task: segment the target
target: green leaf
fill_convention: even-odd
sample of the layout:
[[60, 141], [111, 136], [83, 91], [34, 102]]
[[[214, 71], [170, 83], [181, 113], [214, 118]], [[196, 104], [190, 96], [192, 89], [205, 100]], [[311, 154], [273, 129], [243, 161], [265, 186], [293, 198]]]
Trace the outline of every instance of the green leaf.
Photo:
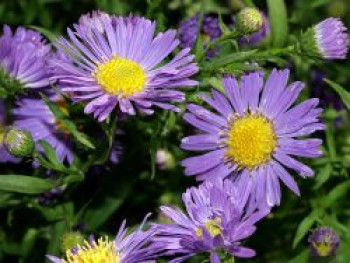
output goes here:
[[34, 177], [27, 176], [21, 175], [0, 175], [1, 178], [0, 183], [0, 190], [26, 194], [37, 194], [42, 193], [49, 190], [53, 188], [54, 186], [53, 184], [46, 180]]
[[296, 232], [293, 243], [293, 248], [295, 248], [304, 237], [313, 225], [317, 219], [318, 217], [318, 211], [316, 210], [312, 212], [301, 221]]
[[288, 36], [288, 28], [287, 11], [284, 0], [267, 0], [268, 9], [269, 15], [269, 19], [271, 27], [272, 34], [271, 38], [272, 42], [273, 47], [281, 47], [286, 43]]
[[75, 139], [83, 145], [89, 148], [94, 149], [95, 149], [95, 147], [85, 134], [81, 132], [79, 132], [77, 127], [74, 122], [70, 121], [67, 117], [69, 117], [57, 107], [54, 103], [50, 101], [48, 97], [42, 93], [41, 92], [41, 96], [56, 118], [58, 120], [63, 123], [64, 127], [72, 134]]
[[350, 181], [346, 181], [346, 182], [340, 184], [333, 188], [325, 198], [325, 206], [328, 207], [332, 206], [336, 201], [346, 195], [350, 187]]
[[324, 81], [332, 87], [339, 95], [342, 100], [346, 106], [349, 111], [350, 109], [350, 92], [349, 92], [346, 90], [340, 85], [328, 79], [324, 79]]
[[42, 147], [44, 151], [46, 156], [50, 162], [56, 170], [64, 170], [65, 168], [65, 167], [58, 158], [55, 150], [50, 144], [43, 140], [40, 140], [39, 142]]
[[287, 262], [290, 263], [307, 263], [309, 258], [310, 253], [309, 250], [310, 249], [304, 249], [299, 255]]
[[320, 169], [318, 174], [316, 176], [316, 183], [314, 187], [314, 189], [318, 189], [326, 182], [327, 182], [330, 177], [332, 173], [333, 169], [332, 165], [329, 163], [328, 162], [325, 166]]

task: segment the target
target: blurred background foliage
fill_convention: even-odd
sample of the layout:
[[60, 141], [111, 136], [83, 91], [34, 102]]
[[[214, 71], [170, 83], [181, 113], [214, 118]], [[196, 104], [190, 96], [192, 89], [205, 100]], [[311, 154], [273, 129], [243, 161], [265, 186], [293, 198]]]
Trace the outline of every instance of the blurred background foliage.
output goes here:
[[[181, 204], [181, 194], [188, 186], [196, 184], [194, 179], [185, 177], [178, 163], [186, 154], [179, 149], [180, 139], [191, 132], [178, 115], [170, 112], [158, 112], [154, 116], [117, 122], [118, 128], [124, 132], [116, 137], [124, 149], [119, 165], [95, 165], [86, 171], [85, 181], [70, 184], [63, 195], [56, 196], [45, 196], [45, 203], [38, 202], [38, 196], [0, 192], [0, 262], [44, 262], [45, 253], [59, 254], [62, 239], [67, 232], [75, 230], [86, 234], [113, 235], [124, 218], [132, 225], [139, 223], [148, 211], [153, 213], [153, 219], [164, 220], [156, 209], [162, 204]], [[312, 161], [312, 166], [317, 173], [314, 179], [305, 180], [298, 178], [302, 193], [302, 198], [296, 197], [288, 191], [283, 191], [282, 207], [275, 208], [270, 216], [258, 224], [258, 231], [246, 244], [256, 249], [259, 256], [251, 260], [237, 260], [237, 262], [277, 263], [282, 262], [301, 263], [310, 261], [307, 237], [311, 229], [323, 225], [330, 226], [337, 230], [342, 239], [341, 247], [337, 257], [334, 261], [348, 263], [350, 256], [350, 211], [349, 196], [350, 182], [348, 175], [350, 164], [350, 125], [347, 112], [344, 106], [339, 108], [340, 99], [325, 82], [316, 77], [321, 74], [348, 89], [350, 85], [350, 70], [349, 60], [338, 63], [318, 63], [303, 59], [296, 55], [289, 60], [272, 60], [262, 64], [267, 68], [278, 65], [291, 67], [294, 73], [293, 78], [306, 82], [309, 88], [303, 93], [304, 98], [313, 95], [321, 99], [332, 97], [322, 102], [325, 108], [324, 121], [328, 124], [326, 133], [319, 134], [324, 140], [324, 157]], [[65, 34], [66, 27], [77, 21], [80, 15], [97, 9], [119, 15], [138, 14], [157, 20], [159, 30], [178, 27], [180, 21], [200, 12], [202, 4], [206, 13], [221, 14], [227, 24], [232, 23], [232, 16], [242, 7], [255, 5], [268, 14], [266, 2], [262, 0], [205, 0], [201, 1], [189, 0], [17, 0], [1, 0], [0, 5], [0, 22], [15, 27], [20, 25], [35, 26], [45, 32], [51, 32], [56, 35]], [[341, 17], [346, 24], [350, 27], [350, 1], [342, 0], [286, 0], [290, 32], [288, 36], [291, 40], [304, 29], [329, 16]], [[22, 165], [0, 165], [1, 174], [27, 174], [38, 175], [46, 172], [44, 168], [32, 169], [29, 162]], [[171, 153], [173, 165], [161, 170], [157, 168], [155, 154], [158, 149], [165, 149]], [[206, 77], [202, 76], [204, 83], [216, 83], [219, 77], [216, 71]], [[89, 128], [85, 133], [92, 134], [103, 127], [95, 128], [92, 120], [85, 116]], [[203, 262], [197, 258], [190, 262]]]

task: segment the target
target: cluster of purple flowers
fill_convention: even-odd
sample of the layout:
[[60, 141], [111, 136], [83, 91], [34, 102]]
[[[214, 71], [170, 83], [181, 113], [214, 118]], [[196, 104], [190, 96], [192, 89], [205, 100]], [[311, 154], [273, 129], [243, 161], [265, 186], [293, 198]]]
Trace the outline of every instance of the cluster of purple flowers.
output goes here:
[[[292, 170], [304, 178], [313, 177], [314, 171], [300, 161], [296, 157], [314, 158], [322, 155], [320, 138], [304, 138], [326, 127], [318, 120], [321, 113], [318, 99], [310, 99], [294, 105], [305, 84], [299, 81], [288, 84], [289, 70], [278, 70], [274, 69], [264, 82], [264, 72], [255, 72], [243, 75], [239, 81], [233, 76], [224, 76], [223, 81], [224, 93], [214, 90], [198, 95], [212, 110], [196, 104], [188, 104], [184, 120], [197, 129], [199, 133], [183, 138], [181, 149], [202, 153], [197, 156], [187, 158], [180, 163], [185, 167], [185, 175], [194, 176], [202, 182], [199, 186], [188, 188], [182, 196], [186, 211], [164, 205], [161, 210], [169, 220], [170, 224], [155, 224], [145, 231], [140, 228], [128, 235], [124, 222], [115, 238], [111, 241], [106, 238], [92, 239], [67, 251], [64, 259], [48, 256], [53, 263], [94, 262], [128, 263], [139, 262], [150, 262], [160, 256], [172, 257], [171, 262], [181, 262], [199, 253], [206, 252], [210, 254], [210, 262], [217, 263], [224, 256], [247, 258], [255, 256], [254, 250], [244, 247], [243, 241], [256, 231], [255, 224], [269, 213], [272, 208], [281, 202], [280, 180], [296, 194], [300, 195], [298, 185], [291, 175]], [[35, 141], [45, 140], [54, 147], [61, 161], [73, 162], [74, 156], [71, 138], [66, 127], [58, 121], [37, 92], [44, 92], [63, 113], [70, 115], [63, 94], [68, 97], [75, 103], [83, 103], [85, 114], [92, 114], [100, 122], [107, 120], [113, 111], [126, 115], [152, 114], [155, 106], [167, 110], [180, 111], [174, 103], [184, 102], [186, 94], [178, 89], [199, 85], [192, 78], [199, 70], [190, 50], [199, 34], [211, 41], [222, 35], [217, 18], [204, 16], [200, 33], [198, 15], [181, 25], [179, 41], [176, 37], [176, 30], [169, 30], [155, 35], [156, 22], [137, 16], [119, 17], [100, 12], [95, 12], [84, 16], [67, 31], [69, 39], [59, 38], [56, 44], [57, 52], [53, 53], [51, 48], [37, 32], [20, 28], [13, 34], [7, 25], [0, 40], [0, 70], [24, 88], [32, 90], [17, 101], [17, 106], [12, 112], [15, 125], [30, 132]], [[318, 51], [327, 59], [346, 57], [348, 43], [342, 23], [338, 20], [328, 19], [314, 27]], [[7, 155], [2, 144], [2, 136], [5, 124], [3, 101], [0, 101], [0, 161], [19, 161]], [[250, 43], [259, 41], [270, 32], [266, 18], [264, 30], [242, 40]], [[182, 49], [168, 62], [162, 62], [180, 45]], [[120, 147], [115, 145], [112, 158], [115, 163], [119, 156]], [[55, 84], [62, 94], [53, 93], [49, 84]], [[311, 243], [319, 244], [322, 240]]]

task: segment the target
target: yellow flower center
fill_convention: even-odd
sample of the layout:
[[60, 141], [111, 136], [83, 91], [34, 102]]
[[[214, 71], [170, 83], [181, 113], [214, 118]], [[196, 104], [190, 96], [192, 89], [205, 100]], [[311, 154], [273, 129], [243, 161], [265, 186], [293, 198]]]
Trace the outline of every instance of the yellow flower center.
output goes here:
[[[219, 218], [215, 218], [217, 219], [211, 219], [206, 222], [204, 226], [207, 231], [209, 232], [212, 237], [214, 237], [218, 235], [222, 235], [221, 224], [221, 219]], [[202, 228], [197, 228], [196, 230], [196, 234], [200, 239], [203, 235], [203, 231]]]
[[77, 252], [73, 253], [71, 250], [67, 250], [66, 255], [67, 261], [63, 261], [66, 263], [120, 263], [121, 261], [119, 256], [116, 250], [115, 243], [110, 241], [106, 238], [101, 238], [96, 242], [94, 241], [92, 245], [87, 241], [85, 241], [83, 246], [79, 245], [77, 247]]
[[248, 115], [235, 119], [232, 124], [228, 133], [227, 145], [228, 147], [226, 154], [230, 158], [241, 167], [253, 169], [262, 164], [266, 163], [271, 157], [271, 155], [275, 148], [277, 143], [276, 141], [276, 137], [272, 123], [264, 117], [260, 115], [256, 115], [248, 114]]
[[318, 244], [319, 243], [313, 242], [313, 245], [317, 251], [319, 256], [324, 257], [329, 256], [331, 254], [332, 248], [331, 236], [330, 235], [326, 237], [324, 235], [322, 238], [322, 242]]
[[126, 97], [130, 96], [143, 91], [146, 80], [146, 75], [142, 67], [137, 63], [131, 60], [123, 58], [119, 58], [115, 56], [114, 58], [107, 62], [103, 64], [98, 65], [97, 69], [94, 74], [95, 77], [98, 83], [102, 86], [105, 91], [114, 95], [120, 95]]

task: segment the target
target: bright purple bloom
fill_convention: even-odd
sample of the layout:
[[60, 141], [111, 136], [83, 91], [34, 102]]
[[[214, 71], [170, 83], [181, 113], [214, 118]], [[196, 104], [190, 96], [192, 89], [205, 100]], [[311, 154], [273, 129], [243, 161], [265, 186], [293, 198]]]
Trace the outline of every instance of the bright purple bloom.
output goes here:
[[42, 36], [37, 32], [20, 27], [14, 32], [11, 31], [10, 27], [5, 25], [3, 29], [3, 34], [0, 38], [0, 70], [2, 70], [11, 78], [17, 81], [26, 88], [39, 88], [47, 86], [50, 84], [50, 76], [47, 63], [50, 56], [50, 45], [46, 44]]
[[93, 113], [99, 121], [104, 121], [117, 106], [121, 112], [131, 115], [135, 115], [137, 110], [147, 114], [153, 114], [152, 106], [157, 106], [164, 109], [178, 111], [177, 107], [169, 102], [182, 102], [185, 98], [184, 93], [176, 88], [181, 87], [188, 87], [197, 85], [196, 81], [188, 79], [199, 70], [193, 61], [194, 56], [189, 54], [190, 49], [183, 49], [169, 62], [163, 65], [159, 65], [180, 43], [175, 37], [177, 31], [171, 30], [154, 36], [156, 23], [141, 17], [120, 17], [110, 16], [103, 13], [101, 15], [94, 15], [90, 18], [85, 17], [81, 23], [74, 25], [74, 31], [68, 28], [69, 41], [63, 38], [58, 41], [58, 46], [62, 52], [67, 51], [66, 56], [54, 58], [51, 63], [55, 73], [54, 79], [58, 81], [58, 86], [72, 98], [74, 102], [86, 101], [85, 114]]
[[220, 262], [217, 252], [223, 250], [235, 257], [248, 258], [255, 256], [255, 251], [249, 248], [242, 246], [241, 242], [254, 233], [256, 229], [255, 224], [257, 222], [268, 214], [270, 210], [257, 210], [252, 207], [247, 207], [250, 185], [243, 189], [239, 189], [230, 179], [224, 180], [216, 180], [204, 182], [198, 187], [190, 187], [183, 195], [183, 201], [187, 213], [184, 213], [178, 209], [165, 206], [161, 207], [162, 212], [173, 222], [170, 224], [160, 225], [160, 235], [155, 239], [160, 243], [165, 245], [167, 250], [166, 254], [177, 256], [168, 263], [183, 262], [188, 258], [203, 252], [208, 252], [212, 263], [216, 263]]
[[271, 31], [270, 27], [270, 23], [268, 17], [265, 15], [263, 15], [264, 20], [264, 24], [262, 28], [259, 31], [249, 35], [244, 36], [244, 37], [239, 40], [239, 44], [245, 46], [251, 46], [256, 45], [258, 44], [269, 36]]
[[71, 250], [66, 252], [67, 259], [61, 259], [54, 256], [47, 256], [50, 261], [54, 263], [64, 263], [87, 262], [97, 262], [120, 263], [155, 263], [155, 259], [160, 255], [163, 249], [163, 245], [152, 242], [153, 239], [158, 232], [157, 227], [151, 227], [148, 231], [143, 231], [142, 229], [145, 222], [142, 222], [141, 226], [133, 232], [129, 234], [127, 234], [126, 222], [124, 221], [121, 226], [115, 239], [110, 241], [106, 238], [102, 238], [96, 241], [93, 237], [83, 245], [79, 245]]
[[341, 20], [337, 18], [329, 18], [314, 26], [316, 44], [322, 56], [327, 59], [344, 59], [347, 57], [349, 41], [347, 33], [347, 28]]
[[273, 70], [265, 84], [261, 71], [242, 76], [240, 83], [233, 77], [225, 77], [223, 83], [226, 95], [216, 90], [211, 91], [211, 96], [200, 93], [200, 97], [214, 109], [215, 113], [195, 104], [188, 104], [188, 113], [184, 114], [184, 118], [187, 122], [200, 130], [200, 134], [187, 137], [182, 140], [181, 147], [186, 150], [202, 152], [208, 152], [202, 155], [188, 158], [182, 161], [187, 176], [196, 175], [198, 180], [209, 180], [231, 176], [239, 188], [246, 188], [248, 183], [252, 183], [251, 198], [252, 202], [257, 202], [261, 205], [279, 205], [281, 197], [279, 179], [296, 194], [300, 195], [299, 188], [289, 172], [284, 167], [294, 170], [304, 178], [314, 176], [313, 170], [296, 159], [294, 156], [313, 158], [323, 155], [320, 149], [323, 140], [311, 138], [296, 139], [300, 137], [309, 135], [318, 130], [323, 130], [326, 126], [319, 121], [319, 116], [322, 111], [318, 106], [319, 99], [309, 99], [298, 105], [291, 107], [304, 87], [302, 82], [294, 82], [287, 86], [289, 70]]
[[308, 240], [311, 250], [313, 256], [318, 257], [324, 257], [335, 256], [338, 248], [340, 244], [340, 240], [339, 237], [336, 232], [332, 229], [328, 227], [321, 227], [316, 229], [315, 229], [311, 235], [309, 236]]
[[[41, 98], [35, 97], [29, 97], [27, 98], [21, 98], [17, 103], [17, 107], [13, 111], [14, 119], [15, 117], [14, 125], [20, 128], [29, 131], [33, 137], [34, 141], [45, 140], [55, 149], [58, 157], [62, 162], [66, 160], [70, 163], [73, 163], [74, 156], [71, 147], [71, 136], [68, 131], [61, 122], [57, 121], [55, 117], [46, 104]], [[67, 106], [63, 98], [59, 95], [51, 95], [50, 98], [61, 110], [63, 112], [68, 114]], [[40, 146], [37, 142], [37, 146], [40, 150]]]
[[10, 154], [9, 154], [4, 145], [4, 138], [7, 127], [6, 126], [6, 108], [5, 103], [3, 99], [0, 99], [0, 163], [11, 162], [19, 162], [21, 159], [15, 157]]
[[[195, 44], [198, 36], [202, 38], [202, 41], [205, 46], [212, 41], [221, 36], [222, 33], [219, 24], [218, 18], [210, 15], [204, 15], [203, 19], [200, 33], [198, 34], [199, 29], [200, 25], [199, 24], [200, 16], [197, 14], [185, 21], [180, 24], [179, 31], [179, 38], [182, 48], [192, 48]], [[215, 50], [211, 50], [207, 56], [211, 57], [215, 55]]]

